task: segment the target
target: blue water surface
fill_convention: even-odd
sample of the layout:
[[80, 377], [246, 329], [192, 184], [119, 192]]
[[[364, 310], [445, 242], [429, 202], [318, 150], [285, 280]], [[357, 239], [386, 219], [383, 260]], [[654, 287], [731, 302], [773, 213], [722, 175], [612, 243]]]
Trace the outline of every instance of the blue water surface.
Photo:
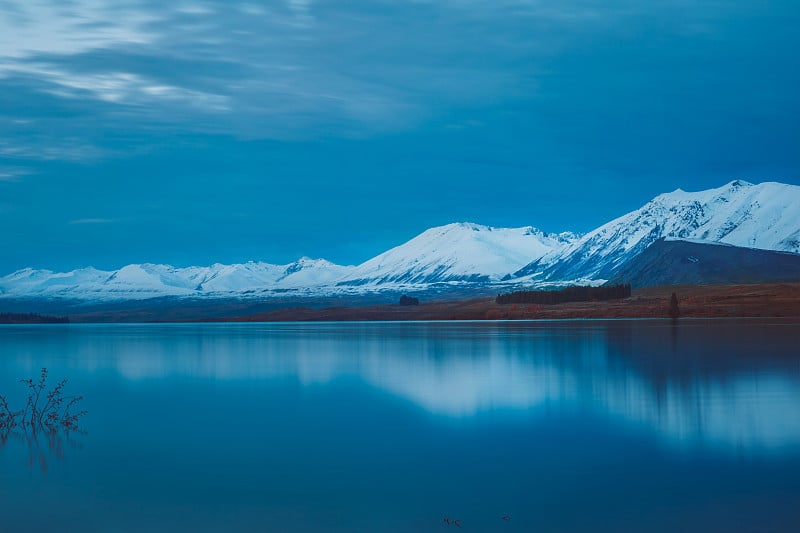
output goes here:
[[4, 435], [0, 448], [0, 531], [325, 531], [414, 532], [457, 530], [442, 519], [459, 519], [463, 531], [797, 531], [800, 519], [800, 321], [776, 320], [479, 322], [0, 326], [0, 392], [14, 405], [24, 404], [25, 388], [16, 381], [48, 369], [51, 382], [68, 377], [66, 393], [83, 395], [85, 433], [65, 433], [49, 438], [17, 432]]

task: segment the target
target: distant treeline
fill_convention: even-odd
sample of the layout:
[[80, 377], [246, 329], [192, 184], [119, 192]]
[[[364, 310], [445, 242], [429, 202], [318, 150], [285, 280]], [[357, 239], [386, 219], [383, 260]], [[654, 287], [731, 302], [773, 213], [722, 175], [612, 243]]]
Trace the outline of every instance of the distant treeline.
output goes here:
[[594, 287], [588, 286], [573, 286], [558, 290], [520, 291], [498, 295], [496, 299], [496, 304], [555, 304], [569, 302], [596, 301], [628, 298], [631, 294], [631, 284], [620, 284], [619, 285]]
[[33, 313], [0, 313], [0, 324], [44, 324], [65, 323], [69, 323], [69, 319], [65, 317], [46, 316]]

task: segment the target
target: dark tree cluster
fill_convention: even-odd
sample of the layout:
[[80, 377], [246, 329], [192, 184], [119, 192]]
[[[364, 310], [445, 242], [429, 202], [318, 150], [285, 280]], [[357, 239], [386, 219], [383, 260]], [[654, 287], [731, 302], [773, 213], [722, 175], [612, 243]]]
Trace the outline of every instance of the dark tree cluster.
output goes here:
[[414, 297], [411, 297], [406, 295], [402, 295], [399, 301], [399, 305], [404, 306], [414, 306], [419, 305], [419, 299]]
[[568, 302], [576, 302], [610, 300], [631, 297], [631, 284], [618, 284], [620, 285], [595, 287], [587, 286], [573, 286], [558, 290], [520, 291], [498, 295], [496, 299], [496, 304], [556, 304]]
[[0, 313], [0, 324], [46, 324], [69, 323], [69, 319], [65, 317], [46, 316], [33, 313]]

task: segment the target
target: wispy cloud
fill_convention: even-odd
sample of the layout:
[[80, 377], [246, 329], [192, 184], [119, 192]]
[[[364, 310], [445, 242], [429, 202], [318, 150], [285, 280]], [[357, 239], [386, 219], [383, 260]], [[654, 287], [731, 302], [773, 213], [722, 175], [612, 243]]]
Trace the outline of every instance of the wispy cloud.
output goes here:
[[[630, 57], [632, 63], [616, 70], [618, 76], [636, 78], [636, 82], [618, 84], [666, 87], [649, 51], [630, 43], [641, 38], [639, 27], [652, 27], [666, 44], [673, 35], [685, 36], [686, 28], [701, 27], [713, 34], [717, 9], [686, 0], [656, 0], [644, 3], [634, 0], [565, 0], [559, 3], [540, 0], [419, 0], [333, 3], [308, 0], [227, 1], [213, 0], [158, 3], [153, 0], [132, 0], [110, 3], [103, 0], [3, 0], [0, 15], [0, 81], [5, 92], [23, 88], [55, 98], [50, 105], [70, 120], [68, 130], [86, 145], [102, 144], [104, 127], [144, 132], [166, 127], [172, 131], [265, 139], [285, 139], [374, 136], [405, 131], [437, 119], [452, 125], [449, 115], [471, 110], [536, 102], [549, 82], [549, 110], [581, 105], [609, 110], [606, 101], [595, 105], [615, 78], [598, 75]], [[20, 146], [0, 146], [0, 151], [55, 157], [65, 144], [42, 126], [38, 131], [42, 150], [33, 150], [18, 137], [4, 135]], [[669, 58], [673, 50], [656, 42], [657, 57]], [[622, 40], [609, 56], [610, 34]], [[103, 147], [82, 151], [88, 158], [103, 152]], [[684, 43], [676, 38], [677, 54]], [[627, 55], [617, 52], [627, 45]]]
[[76, 219], [69, 222], [70, 225], [83, 225], [106, 224], [113, 223], [117, 221], [117, 219], [107, 218], [84, 218], [80, 219]]
[[[188, 131], [207, 130], [249, 137], [280, 138], [337, 134], [345, 135], [402, 130], [436, 112], [434, 103], [455, 99], [453, 103], [480, 102], [504, 88], [526, 87], [520, 77], [498, 80], [493, 62], [481, 60], [481, 49], [492, 46], [506, 48], [511, 40], [488, 30], [475, 42], [452, 41], [452, 31], [480, 16], [496, 17], [498, 8], [475, 3], [460, 7], [440, 19], [445, 28], [432, 28], [418, 11], [424, 3], [411, 2], [388, 6], [342, 6], [318, 5], [309, 0], [276, 0], [262, 3], [207, 1], [157, 5], [149, 0], [130, 0], [114, 6], [100, 0], [76, 0], [67, 4], [56, 0], [25, 1], [6, 0], [0, 20], [0, 79], [33, 80], [30, 87], [64, 100], [95, 99], [106, 104], [146, 108], [135, 120], [171, 121], [172, 126]], [[480, 64], [468, 67], [451, 62], [452, 51], [466, 48]], [[450, 7], [426, 5], [427, 16]], [[228, 118], [203, 119], [202, 114], [229, 113]], [[191, 117], [181, 111], [181, 107], [199, 114]]]
[[52, 87], [41, 89], [47, 93], [65, 98], [80, 98], [93, 97], [105, 102], [129, 105], [147, 105], [157, 101], [183, 104], [209, 111], [226, 111], [228, 98], [224, 96], [162, 83], [139, 74], [127, 72], [110, 72], [99, 74], [80, 74], [44, 65], [26, 65], [16, 71], [36, 75], [50, 83]]
[[0, 166], [0, 182], [14, 182], [18, 181], [24, 177], [33, 173], [30, 169], [23, 168], [19, 167], [7, 166]]
[[94, 160], [107, 155], [106, 151], [81, 139], [65, 137], [59, 138], [53, 138], [49, 137], [29, 137], [5, 140], [0, 138], [0, 157], [12, 159], [28, 159], [68, 161], [81, 161]]
[[3, 57], [22, 59], [41, 53], [77, 54], [91, 50], [129, 44], [139, 45], [153, 42], [157, 37], [145, 28], [160, 18], [158, 10], [146, 10], [144, 2], [106, 2], [102, 0], [74, 0], [67, 2], [48, 0], [5, 0], [0, 11], [0, 49]]

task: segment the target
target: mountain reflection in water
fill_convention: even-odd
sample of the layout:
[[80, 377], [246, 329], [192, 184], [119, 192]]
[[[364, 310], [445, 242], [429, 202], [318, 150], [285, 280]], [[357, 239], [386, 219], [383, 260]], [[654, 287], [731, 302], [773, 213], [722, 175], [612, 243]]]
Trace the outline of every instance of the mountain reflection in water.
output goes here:
[[[185, 377], [215, 380], [296, 380], [307, 386], [320, 386], [344, 378], [353, 378], [407, 401], [436, 416], [465, 419], [495, 412], [554, 412], [579, 409], [644, 426], [674, 445], [707, 445], [739, 451], [776, 451], [800, 445], [800, 358], [795, 352], [798, 324], [791, 321], [681, 321], [675, 324], [667, 321], [591, 321], [503, 323], [388, 323], [172, 325], [146, 326], [90, 326], [63, 328], [60, 335], [40, 337], [61, 353], [64, 366], [80, 372], [99, 372], [110, 368], [129, 381]], [[23, 375], [41, 364], [34, 356], [16, 353], [14, 359], [4, 358], [6, 376], [12, 360]], [[13, 353], [15, 337], [10, 337], [2, 350]]]

